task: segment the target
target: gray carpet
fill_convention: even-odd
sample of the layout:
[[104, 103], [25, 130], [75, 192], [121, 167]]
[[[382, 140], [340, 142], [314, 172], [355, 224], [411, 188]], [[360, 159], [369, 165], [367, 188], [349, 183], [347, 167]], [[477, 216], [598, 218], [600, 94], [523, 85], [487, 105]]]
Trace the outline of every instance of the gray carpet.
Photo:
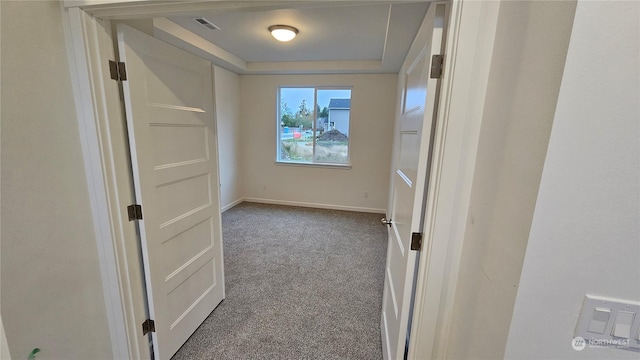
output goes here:
[[174, 360], [189, 359], [382, 359], [380, 322], [387, 238], [385, 227], [380, 225], [381, 215], [352, 212], [247, 203], [243, 203], [223, 213], [223, 225], [226, 298], [174, 356]]

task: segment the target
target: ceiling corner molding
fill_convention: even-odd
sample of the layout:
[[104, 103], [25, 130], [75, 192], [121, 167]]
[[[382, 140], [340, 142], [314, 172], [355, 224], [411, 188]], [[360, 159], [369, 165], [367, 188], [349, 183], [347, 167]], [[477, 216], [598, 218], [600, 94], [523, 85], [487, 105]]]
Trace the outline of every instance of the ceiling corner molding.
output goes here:
[[380, 73], [382, 69], [382, 60], [365, 60], [363, 61], [304, 61], [282, 62], [251, 62], [247, 64], [247, 73], [252, 74], [340, 74], [347, 73], [351, 74], [362, 73]]
[[384, 42], [382, 54], [381, 58], [382, 66], [384, 66], [387, 61], [385, 61], [385, 60], [387, 53], [387, 48], [389, 40], [389, 32], [391, 24], [391, 20], [392, 10], [393, 4], [389, 4], [389, 5], [386, 28]]

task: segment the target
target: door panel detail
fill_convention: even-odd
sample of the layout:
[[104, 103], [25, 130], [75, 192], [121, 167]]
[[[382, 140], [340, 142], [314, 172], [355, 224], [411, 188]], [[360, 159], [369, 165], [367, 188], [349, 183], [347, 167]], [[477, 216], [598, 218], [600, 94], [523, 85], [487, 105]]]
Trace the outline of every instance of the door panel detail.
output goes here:
[[127, 63], [127, 81], [122, 83], [127, 121], [136, 201], [145, 207], [144, 219], [138, 221], [150, 317], [154, 319], [155, 332], [151, 333], [155, 358], [165, 360], [171, 357], [224, 298], [224, 283], [217, 147], [213, 107], [213, 85], [211, 63], [121, 24], [117, 26], [120, 58]]

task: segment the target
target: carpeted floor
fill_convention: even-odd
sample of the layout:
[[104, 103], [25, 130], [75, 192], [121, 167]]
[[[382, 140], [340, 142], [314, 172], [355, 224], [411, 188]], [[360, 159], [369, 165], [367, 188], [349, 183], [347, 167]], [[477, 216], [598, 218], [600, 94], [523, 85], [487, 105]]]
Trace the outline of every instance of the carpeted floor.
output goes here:
[[386, 228], [378, 222], [382, 215], [373, 214], [249, 203], [243, 203], [223, 213], [223, 225], [226, 298], [175, 355], [174, 359], [382, 359], [380, 322], [387, 240]]

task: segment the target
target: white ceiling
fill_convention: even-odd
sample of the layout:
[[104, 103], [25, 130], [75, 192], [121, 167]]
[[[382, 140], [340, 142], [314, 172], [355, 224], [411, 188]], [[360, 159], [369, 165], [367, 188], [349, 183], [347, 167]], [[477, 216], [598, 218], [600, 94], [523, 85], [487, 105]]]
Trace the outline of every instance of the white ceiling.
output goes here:
[[[208, 57], [215, 63], [238, 73], [299, 73], [356, 72], [381, 73], [398, 72], [425, 15], [428, 5], [424, 0], [404, 3], [381, 2], [361, 4], [328, 2], [324, 3], [315, 2], [308, 5], [289, 8], [244, 8], [231, 11], [202, 11], [197, 14], [170, 16], [165, 19], [154, 19], [156, 36], [194, 53]], [[272, 38], [267, 29], [272, 24], [290, 25], [299, 29], [298, 37], [287, 43], [281, 43]], [[218, 26], [221, 30], [210, 30], [195, 21], [195, 17], [203, 17]]]

